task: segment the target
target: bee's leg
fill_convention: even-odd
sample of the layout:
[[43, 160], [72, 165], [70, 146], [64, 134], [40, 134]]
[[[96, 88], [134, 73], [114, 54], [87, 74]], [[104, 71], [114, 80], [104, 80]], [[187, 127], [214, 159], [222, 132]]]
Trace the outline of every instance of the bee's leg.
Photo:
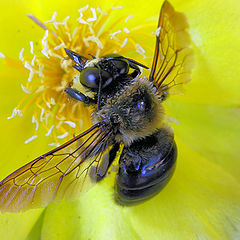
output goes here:
[[112, 147], [108, 154], [103, 158], [100, 164], [96, 170], [96, 181], [98, 181], [102, 180], [105, 176], [107, 172], [115, 158], [119, 149], [120, 144], [119, 143], [115, 143]]
[[86, 104], [96, 104], [96, 101], [93, 99], [85, 95], [77, 90], [73, 88], [67, 87], [65, 90], [66, 93], [73, 98], [79, 101], [81, 101]]
[[133, 77], [131, 78], [134, 78], [140, 74], [141, 73], [139, 67], [133, 63], [129, 62], [129, 66], [135, 70], [129, 75]]

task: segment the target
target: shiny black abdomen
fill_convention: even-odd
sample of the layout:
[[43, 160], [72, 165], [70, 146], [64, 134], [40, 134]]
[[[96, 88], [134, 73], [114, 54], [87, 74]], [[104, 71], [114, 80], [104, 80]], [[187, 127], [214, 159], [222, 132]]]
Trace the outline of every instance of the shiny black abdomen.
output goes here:
[[115, 198], [117, 202], [123, 205], [133, 205], [145, 201], [159, 193], [161, 190], [167, 183], [170, 179], [174, 171], [176, 163], [177, 153], [177, 149], [172, 132], [166, 129], [160, 129], [153, 134], [141, 140], [133, 142], [129, 147], [124, 147], [119, 162], [119, 171], [116, 179], [115, 188]]

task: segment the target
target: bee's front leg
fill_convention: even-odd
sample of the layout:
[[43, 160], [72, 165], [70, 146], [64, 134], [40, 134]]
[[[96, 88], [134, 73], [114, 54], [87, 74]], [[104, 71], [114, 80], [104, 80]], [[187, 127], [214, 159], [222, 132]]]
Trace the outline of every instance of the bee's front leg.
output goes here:
[[96, 104], [97, 102], [96, 100], [89, 97], [80, 92], [74, 88], [67, 87], [65, 90], [66, 93], [73, 98], [79, 101], [81, 101], [85, 104]]

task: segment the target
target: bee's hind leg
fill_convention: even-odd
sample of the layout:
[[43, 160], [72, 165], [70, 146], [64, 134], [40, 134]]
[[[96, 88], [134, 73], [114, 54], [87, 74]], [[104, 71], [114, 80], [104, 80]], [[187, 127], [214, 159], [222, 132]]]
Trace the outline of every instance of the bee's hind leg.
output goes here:
[[79, 101], [81, 101], [85, 104], [96, 104], [97, 102], [93, 99], [85, 95], [74, 88], [67, 87], [65, 90], [66, 93], [73, 98]]
[[109, 152], [102, 160], [99, 166], [97, 167], [96, 172], [96, 181], [99, 181], [103, 179], [107, 173], [109, 169], [116, 157], [117, 153], [119, 149], [120, 144], [119, 143], [115, 143], [112, 147]]

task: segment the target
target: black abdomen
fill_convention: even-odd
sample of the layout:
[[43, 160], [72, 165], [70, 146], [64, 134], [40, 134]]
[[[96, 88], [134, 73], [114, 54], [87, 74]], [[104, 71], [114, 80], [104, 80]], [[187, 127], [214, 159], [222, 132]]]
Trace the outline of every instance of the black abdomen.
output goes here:
[[135, 141], [128, 147], [124, 147], [119, 162], [119, 170], [115, 185], [115, 197], [117, 202], [123, 205], [132, 205], [147, 200], [160, 192], [170, 179], [174, 171], [176, 163], [177, 153], [177, 148], [172, 133], [166, 129], [159, 129], [157, 132], [141, 140]]

